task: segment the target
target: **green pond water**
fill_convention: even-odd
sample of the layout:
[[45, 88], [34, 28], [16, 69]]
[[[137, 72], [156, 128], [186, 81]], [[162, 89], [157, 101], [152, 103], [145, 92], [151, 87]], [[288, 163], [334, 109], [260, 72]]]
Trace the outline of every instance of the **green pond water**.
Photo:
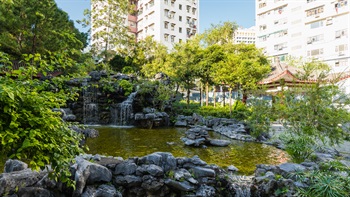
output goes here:
[[119, 156], [125, 159], [130, 158], [128, 157], [143, 156], [156, 152], [170, 152], [176, 157], [192, 157], [196, 155], [209, 164], [215, 164], [224, 168], [230, 165], [236, 166], [241, 174], [249, 175], [253, 173], [257, 164], [279, 164], [288, 161], [288, 156], [285, 152], [274, 147], [262, 144], [232, 140], [219, 134], [213, 132], [209, 132], [212, 138], [230, 140], [232, 144], [227, 147], [217, 147], [197, 148], [185, 146], [180, 138], [184, 136], [186, 129], [182, 128], [141, 129], [139, 128], [101, 127], [92, 127], [99, 131], [99, 137], [95, 138], [89, 138], [86, 143], [89, 148], [88, 154], [97, 154], [113, 156]]

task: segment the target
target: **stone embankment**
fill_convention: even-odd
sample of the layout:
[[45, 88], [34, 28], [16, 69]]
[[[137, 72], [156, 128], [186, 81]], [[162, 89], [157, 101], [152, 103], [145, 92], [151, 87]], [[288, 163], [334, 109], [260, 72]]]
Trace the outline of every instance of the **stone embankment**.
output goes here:
[[[71, 166], [71, 170], [76, 184], [75, 190], [67, 188], [62, 184], [49, 179], [47, 171], [43, 171], [37, 172], [27, 168], [26, 164], [17, 160], [7, 160], [5, 167], [5, 173], [0, 175], [0, 196], [4, 196], [19, 197], [24, 196], [28, 197], [35, 196], [85, 196], [83, 197], [98, 196], [110, 197], [119, 196], [200, 196], [204, 197], [219, 196], [234, 196], [242, 192], [249, 193], [249, 184], [244, 183], [243, 187], [233, 181], [240, 179], [228, 172], [214, 165], [209, 165], [196, 156], [191, 158], [179, 157], [175, 158], [172, 154], [163, 152], [157, 152], [152, 154], [141, 157], [136, 157], [125, 160], [121, 158], [106, 157], [97, 155], [86, 155], [76, 157], [76, 163]], [[232, 165], [230, 170], [236, 170]]]

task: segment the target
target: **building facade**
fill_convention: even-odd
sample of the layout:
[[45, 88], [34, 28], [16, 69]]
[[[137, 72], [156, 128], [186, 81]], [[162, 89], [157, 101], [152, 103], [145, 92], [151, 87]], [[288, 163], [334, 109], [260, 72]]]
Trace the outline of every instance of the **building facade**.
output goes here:
[[144, 38], [148, 36], [152, 36], [156, 40], [165, 45], [170, 49], [173, 47], [174, 43], [185, 41], [198, 32], [199, 26], [199, 0], [139, 0], [137, 6], [138, 11], [137, 22], [137, 27], [136, 36], [138, 40], [142, 40]]
[[255, 42], [256, 37], [256, 33], [255, 26], [249, 28], [245, 28], [239, 27], [234, 33], [234, 40], [233, 40], [235, 44], [242, 43], [250, 44], [254, 44]]
[[[154, 37], [152, 38], [168, 47], [168, 49], [172, 49], [175, 43], [185, 41], [198, 32], [199, 26], [199, 0], [129, 0], [130, 5], [132, 5], [134, 10], [132, 14], [131, 12], [127, 17], [123, 16], [122, 17], [126, 18], [126, 22], [130, 33], [134, 34], [137, 40], [141, 40], [149, 36]], [[94, 9], [93, 4], [91, 9]]]
[[298, 57], [303, 57], [309, 59], [316, 59], [324, 62], [330, 65], [335, 72], [341, 72], [346, 70], [349, 65], [349, 49], [350, 41], [349, 37], [350, 25], [350, 7], [347, 0], [304, 0], [300, 1], [280, 0], [256, 0], [256, 24], [257, 36], [256, 45], [264, 51], [273, 61], [276, 60], [284, 61], [287, 56]]

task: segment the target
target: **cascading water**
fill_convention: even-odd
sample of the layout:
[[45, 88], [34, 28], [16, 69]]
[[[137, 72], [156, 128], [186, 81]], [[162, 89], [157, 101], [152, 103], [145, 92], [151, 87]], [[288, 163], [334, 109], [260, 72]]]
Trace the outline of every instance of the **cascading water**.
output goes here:
[[83, 123], [89, 125], [98, 124], [99, 118], [99, 112], [98, 108], [97, 99], [98, 89], [92, 85], [87, 86], [87, 83], [83, 83], [83, 113], [84, 111], [83, 118]]
[[132, 104], [134, 99], [137, 92], [134, 92], [130, 94], [126, 100], [121, 103], [116, 104], [112, 107], [111, 112], [112, 124], [118, 126], [129, 126], [134, 116], [133, 112], [133, 108]]
[[252, 180], [253, 176], [239, 176], [236, 175], [231, 177], [232, 181], [233, 180], [232, 188], [233, 186], [235, 193], [234, 197], [250, 197], [251, 195], [250, 187], [251, 187]]

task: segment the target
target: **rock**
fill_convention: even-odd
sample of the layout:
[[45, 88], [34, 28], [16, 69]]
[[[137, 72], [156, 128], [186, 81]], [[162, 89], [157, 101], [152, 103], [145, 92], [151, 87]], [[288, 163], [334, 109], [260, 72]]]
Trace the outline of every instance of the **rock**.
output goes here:
[[25, 163], [21, 161], [17, 160], [8, 159], [5, 163], [4, 171], [5, 173], [9, 173], [15, 171], [20, 171], [26, 169], [27, 169], [28, 165]]
[[43, 188], [33, 187], [23, 187], [18, 190], [17, 195], [21, 197], [54, 197], [54, 195], [48, 190]]
[[211, 186], [205, 185], [201, 185], [197, 191], [196, 194], [197, 197], [210, 197], [215, 196], [216, 192], [215, 194], [215, 188]]
[[153, 192], [157, 191], [158, 190], [164, 185], [164, 180], [162, 179], [158, 179], [150, 175], [145, 175], [144, 177], [143, 175], [142, 181], [143, 181], [141, 185], [142, 188], [148, 191]]
[[282, 175], [287, 175], [294, 172], [301, 171], [305, 171], [306, 169], [305, 167], [299, 164], [291, 163], [284, 163], [277, 166], [277, 167], [281, 172]]
[[34, 171], [30, 169], [23, 169], [25, 170], [10, 172], [12, 173], [4, 173], [0, 174], [0, 196], [2, 196], [6, 194], [10, 194], [15, 192], [18, 187], [18, 186], [25, 187], [31, 186], [38, 182], [40, 180], [45, 176], [45, 173], [41, 173]]
[[192, 167], [191, 169], [193, 172], [194, 176], [198, 178], [199, 177], [215, 177], [216, 174], [214, 170], [209, 168], [205, 168], [197, 166]]
[[122, 197], [122, 194], [118, 191], [116, 189], [113, 185], [109, 185], [103, 184], [105, 185], [101, 185], [97, 188], [96, 195], [98, 197]]
[[179, 127], [187, 127], [188, 125], [186, 120], [177, 120], [174, 125], [174, 126]]
[[140, 176], [141, 175], [148, 174], [152, 176], [160, 176], [164, 175], [163, 169], [160, 167], [156, 165], [152, 164], [148, 165], [144, 165], [137, 167], [137, 172], [136, 174]]
[[122, 162], [124, 163], [117, 164], [113, 173], [113, 174], [118, 175], [130, 175], [135, 174], [137, 167], [138, 166], [134, 163], [130, 162]]
[[224, 147], [229, 145], [230, 143], [230, 141], [226, 140], [212, 139], [208, 142], [212, 145], [215, 146]]
[[139, 159], [140, 164], [154, 164], [161, 167], [162, 168], [164, 172], [168, 172], [168, 171], [176, 169], [177, 165], [175, 157], [170, 153], [162, 152], [155, 152], [157, 153], [153, 153], [140, 158]]
[[85, 160], [81, 157], [76, 157], [76, 162], [77, 162], [73, 167], [76, 169], [75, 176], [74, 180], [76, 181], [76, 189], [73, 194], [73, 196], [80, 196], [82, 193], [84, 189], [86, 184], [94, 184], [98, 182], [110, 182], [112, 179], [112, 173], [105, 167], [101, 165], [93, 163], [90, 162]]
[[191, 158], [190, 157], [190, 162], [195, 165], [202, 166], [208, 165], [207, 164], [207, 163], [199, 158], [200, 157], [196, 155], [194, 156]]
[[190, 182], [185, 181], [181, 182], [172, 180], [170, 179], [166, 179], [165, 182], [165, 184], [172, 188], [182, 191], [187, 192], [192, 191], [196, 188], [189, 183]]
[[228, 166], [228, 171], [234, 172], [238, 172], [240, 170], [238, 168], [232, 165]]
[[128, 175], [124, 176], [116, 176], [113, 181], [113, 182], [116, 186], [120, 186], [131, 187], [140, 186], [142, 182], [142, 178], [138, 176], [132, 175]]

